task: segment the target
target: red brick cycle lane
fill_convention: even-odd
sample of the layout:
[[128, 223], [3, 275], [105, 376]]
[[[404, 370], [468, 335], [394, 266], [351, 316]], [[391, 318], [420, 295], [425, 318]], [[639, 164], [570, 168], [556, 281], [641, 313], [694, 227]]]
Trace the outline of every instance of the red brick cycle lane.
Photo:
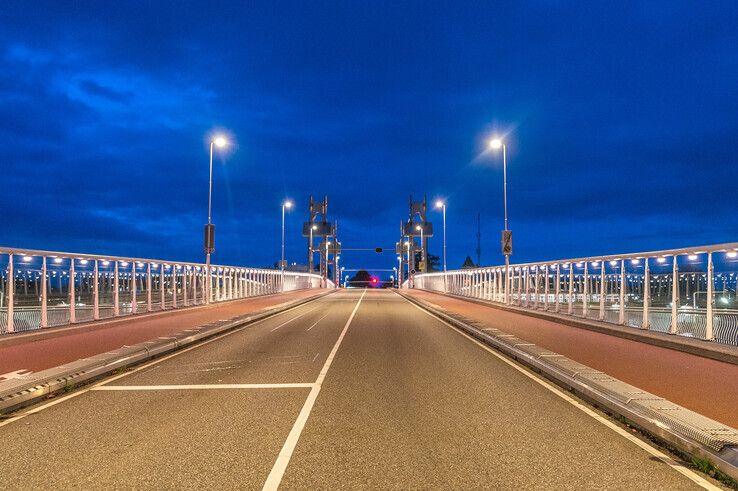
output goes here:
[[103, 321], [86, 325], [58, 328], [21, 334], [0, 336], [0, 381], [43, 370], [119, 348], [125, 345], [132, 345], [219, 320], [230, 319], [284, 303], [307, 298], [319, 294], [322, 290], [309, 289], [279, 294], [245, 299], [210, 305]]
[[738, 428], [738, 365], [714, 360], [683, 352], [566, 325], [517, 313], [505, 311], [497, 308], [425, 291], [405, 290], [408, 294], [436, 305], [452, 313], [456, 313], [490, 328], [496, 328], [586, 365], [639, 388], [657, 395], [734, 428]]

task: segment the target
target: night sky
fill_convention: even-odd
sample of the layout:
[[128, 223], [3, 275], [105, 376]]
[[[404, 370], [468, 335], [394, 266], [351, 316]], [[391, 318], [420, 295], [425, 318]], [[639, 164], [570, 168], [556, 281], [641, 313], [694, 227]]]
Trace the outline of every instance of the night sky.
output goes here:
[[[235, 144], [215, 158], [213, 219], [217, 226], [216, 263], [255, 266], [271, 265], [279, 258], [281, 202], [287, 196], [298, 205], [287, 220], [287, 258], [305, 263], [305, 242], [299, 235], [309, 196], [329, 195], [329, 218], [337, 220], [343, 247], [394, 247], [401, 219], [407, 219], [408, 194], [448, 199], [449, 268], [458, 267], [476, 248], [476, 216], [481, 212], [482, 264], [500, 264], [499, 235], [503, 225], [501, 157], [484, 149], [486, 140], [494, 131], [507, 136], [510, 227], [515, 231], [515, 262], [670, 248], [738, 241], [738, 2], [563, 2], [557, 1], [463, 2], [163, 2], [47, 2], [5, 0], [0, 5], [0, 206], [2, 210], [1, 246], [202, 261], [202, 229], [207, 217], [208, 137], [217, 129], [226, 129]], [[392, 268], [396, 254], [345, 252], [341, 260], [344, 267]], [[441, 254], [441, 214], [432, 212], [436, 233], [429, 252]]]

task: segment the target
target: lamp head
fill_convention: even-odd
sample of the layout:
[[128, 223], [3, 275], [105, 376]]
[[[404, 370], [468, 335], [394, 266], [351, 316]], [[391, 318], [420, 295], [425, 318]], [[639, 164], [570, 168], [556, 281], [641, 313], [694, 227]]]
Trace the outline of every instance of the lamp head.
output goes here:
[[489, 144], [490, 148], [496, 150], [502, 147], [503, 143], [501, 139], [499, 138], [494, 138], [490, 140]]
[[218, 136], [214, 138], [213, 142], [217, 147], [222, 148], [226, 146], [227, 145], [227, 141], [225, 137], [221, 136]]

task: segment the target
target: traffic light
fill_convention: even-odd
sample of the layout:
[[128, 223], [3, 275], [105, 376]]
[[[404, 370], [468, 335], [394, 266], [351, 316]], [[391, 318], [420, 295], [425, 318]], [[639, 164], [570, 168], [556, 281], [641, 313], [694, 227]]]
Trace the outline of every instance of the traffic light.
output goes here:
[[371, 280], [370, 279], [372, 285], [376, 285], [378, 283], [378, 279], [376, 277], [372, 277]]

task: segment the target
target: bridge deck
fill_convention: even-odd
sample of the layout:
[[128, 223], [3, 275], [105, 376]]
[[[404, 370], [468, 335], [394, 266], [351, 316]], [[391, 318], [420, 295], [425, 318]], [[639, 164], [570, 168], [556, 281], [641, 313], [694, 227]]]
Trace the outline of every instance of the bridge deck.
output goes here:
[[394, 488], [548, 488], [697, 489], [692, 472], [680, 473], [632, 440], [636, 438], [618, 430], [547, 383], [489, 351], [392, 292], [355, 290], [336, 293], [154, 362], [59, 399], [28, 416], [0, 422], [4, 450], [0, 455], [0, 488], [60, 487], [149, 488], [155, 487], [275, 489]]
[[568, 357], [583, 364], [604, 372], [611, 376], [676, 403], [734, 428], [738, 428], [738, 413], [736, 409], [738, 389], [738, 365], [713, 360], [682, 352], [569, 326], [555, 322], [511, 312], [426, 291], [405, 290], [409, 294], [433, 303], [449, 311], [457, 313], [486, 327], [500, 329], [532, 343]]

